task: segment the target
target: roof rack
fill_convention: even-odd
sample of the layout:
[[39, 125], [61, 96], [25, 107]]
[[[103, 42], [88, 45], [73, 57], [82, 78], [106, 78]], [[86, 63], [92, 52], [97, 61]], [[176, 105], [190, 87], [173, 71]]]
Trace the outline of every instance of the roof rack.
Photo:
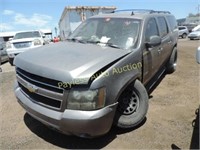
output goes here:
[[150, 13], [161, 13], [172, 14], [168, 11], [154, 11], [154, 10]]
[[168, 11], [158, 11], [146, 9], [125, 9], [123, 10], [115, 10], [110, 13], [112, 13], [127, 12], [131, 12], [131, 15], [133, 15], [137, 13], [147, 13], [151, 14], [156, 13], [161, 13], [172, 14]]

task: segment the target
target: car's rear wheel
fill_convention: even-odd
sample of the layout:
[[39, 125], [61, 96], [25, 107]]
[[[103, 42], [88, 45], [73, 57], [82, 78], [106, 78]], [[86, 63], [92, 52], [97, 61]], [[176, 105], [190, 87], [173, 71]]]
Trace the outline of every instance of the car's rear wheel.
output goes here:
[[135, 80], [135, 82], [126, 88], [119, 98], [119, 102], [118, 107], [116, 111], [115, 121], [117, 126], [121, 128], [129, 128], [137, 126], [138, 124], [142, 122], [146, 115], [148, 108], [148, 96], [147, 92], [145, 88], [139, 80]]
[[187, 36], [187, 34], [185, 32], [182, 36], [183, 39], [184, 37], [184, 40]]

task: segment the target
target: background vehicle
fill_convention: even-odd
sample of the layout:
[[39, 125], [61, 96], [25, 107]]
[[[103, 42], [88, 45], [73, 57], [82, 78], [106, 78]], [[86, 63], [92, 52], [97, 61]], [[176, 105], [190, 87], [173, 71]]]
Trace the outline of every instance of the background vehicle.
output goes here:
[[4, 62], [8, 61], [8, 56], [6, 50], [6, 43], [2, 37], [0, 37], [0, 65]]
[[29, 31], [16, 33], [13, 39], [7, 42], [7, 51], [9, 59], [10, 64], [13, 65], [13, 61], [16, 55], [27, 50], [28, 50], [48, 44], [49, 43], [45, 40], [45, 36], [43, 32], [39, 31], [35, 30], [37, 31]]
[[178, 27], [179, 33], [178, 31], [179, 37], [186, 38], [189, 33], [188, 28], [185, 26], [180, 26]]
[[199, 46], [196, 52], [196, 60], [199, 65], [200, 63], [200, 46]]
[[69, 6], [67, 7], [65, 7], [61, 16], [59, 23], [60, 38], [62, 41], [67, 39], [68, 37], [81, 23], [82, 22], [88, 18], [94, 15], [100, 14], [103, 13], [108, 13], [113, 11], [117, 8], [116, 7], [104, 6]]
[[200, 30], [200, 25], [198, 25], [192, 29], [192, 32], [197, 31], [199, 28]]
[[17, 81], [15, 85], [15, 94], [19, 102], [28, 113], [45, 124], [54, 128], [66, 134], [73, 134], [82, 137], [92, 137], [102, 135], [108, 132], [113, 124], [121, 128], [131, 128], [136, 126], [141, 123], [144, 119], [148, 110], [149, 100], [148, 93], [152, 87], [163, 73], [171, 73], [176, 70], [177, 60], [177, 48], [178, 32], [176, 20], [174, 16], [168, 12], [163, 11], [143, 10], [128, 10], [126, 11], [117, 11], [113, 13], [97, 15], [90, 18], [83, 22], [69, 37], [67, 41], [40, 48], [35, 51], [28, 51], [17, 56], [15, 60]]
[[196, 29], [198, 30], [191, 32], [188, 36], [189, 39], [191, 40], [196, 39], [200, 39], [200, 29]]

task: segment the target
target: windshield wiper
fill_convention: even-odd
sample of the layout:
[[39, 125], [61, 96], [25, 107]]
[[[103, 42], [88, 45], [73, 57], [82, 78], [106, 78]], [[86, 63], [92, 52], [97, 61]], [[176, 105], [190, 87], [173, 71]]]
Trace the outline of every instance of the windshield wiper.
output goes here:
[[85, 42], [95, 44], [102, 43], [99, 41], [95, 41], [89, 40]]
[[86, 41], [75, 38], [69, 38], [66, 40], [70, 41], [82, 43], [86, 43]]
[[107, 43], [102, 42], [98, 41], [85, 41], [88, 43], [97, 44], [101, 43], [99, 44], [104, 44], [109, 47], [121, 49], [119, 46], [109, 42]]
[[121, 49], [119, 46], [112, 43], [106, 43], [107, 46], [114, 48]]

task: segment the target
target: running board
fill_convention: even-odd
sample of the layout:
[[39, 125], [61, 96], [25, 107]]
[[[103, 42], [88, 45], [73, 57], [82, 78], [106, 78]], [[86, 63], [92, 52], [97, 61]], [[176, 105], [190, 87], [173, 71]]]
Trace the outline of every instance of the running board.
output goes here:
[[156, 73], [152, 79], [145, 85], [146, 91], [147, 89], [148, 94], [152, 93], [153, 91], [160, 83], [165, 76], [166, 67], [161, 68], [158, 72], [159, 73]]

